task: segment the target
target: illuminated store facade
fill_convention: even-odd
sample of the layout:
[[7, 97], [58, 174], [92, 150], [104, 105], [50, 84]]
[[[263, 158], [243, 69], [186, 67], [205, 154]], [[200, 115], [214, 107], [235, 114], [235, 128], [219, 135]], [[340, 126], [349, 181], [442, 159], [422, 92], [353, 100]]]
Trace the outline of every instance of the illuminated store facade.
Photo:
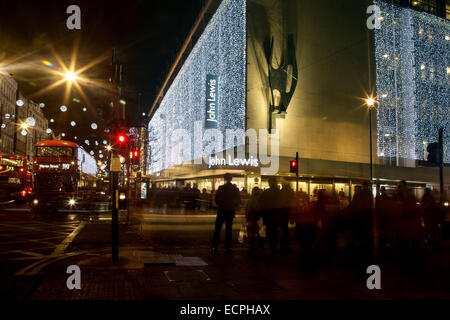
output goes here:
[[[209, 13], [203, 16], [204, 28], [197, 28], [195, 45], [179, 60], [150, 111], [148, 177], [159, 186], [179, 186], [188, 183], [214, 191], [223, 181], [221, 175], [226, 172], [234, 173], [237, 185], [249, 190], [254, 186], [266, 187], [269, 174], [262, 174], [261, 149], [255, 154], [251, 152], [245, 130], [267, 130], [270, 151], [275, 130], [279, 141], [279, 169], [274, 175], [296, 187], [295, 175], [289, 172], [289, 161], [299, 152], [299, 188], [310, 193], [316, 188], [352, 193], [355, 185], [370, 178], [369, 119], [366, 98], [372, 95], [377, 99], [376, 110], [372, 110], [373, 174], [378, 185], [394, 185], [400, 180], [406, 180], [419, 187], [437, 186], [438, 172], [436, 168], [420, 167], [417, 162], [424, 159], [427, 143], [436, 141], [438, 128], [449, 123], [449, 23], [447, 19], [399, 5], [394, 1], [374, 1], [381, 9], [381, 29], [367, 29], [366, 1], [252, 0], [213, 1]], [[231, 151], [237, 158], [236, 163], [218, 155], [221, 150]], [[219, 133], [223, 136], [222, 148], [218, 149], [216, 141], [208, 138]], [[450, 149], [445, 147], [446, 162], [450, 162]], [[228, 140], [227, 133], [232, 130], [236, 137]], [[445, 142], [449, 141], [447, 124]], [[266, 138], [258, 135], [258, 143]], [[256, 166], [251, 157], [259, 161]]]

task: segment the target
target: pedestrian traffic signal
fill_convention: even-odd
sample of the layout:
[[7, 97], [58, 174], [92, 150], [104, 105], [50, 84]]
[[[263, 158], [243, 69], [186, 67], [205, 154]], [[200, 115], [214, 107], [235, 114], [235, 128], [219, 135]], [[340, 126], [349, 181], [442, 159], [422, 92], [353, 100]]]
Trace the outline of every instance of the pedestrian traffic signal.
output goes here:
[[298, 171], [298, 164], [296, 160], [291, 160], [290, 163], [290, 172], [293, 173], [297, 173]]
[[440, 163], [440, 152], [439, 143], [429, 143], [427, 147], [428, 156], [427, 157], [427, 161], [433, 163]]

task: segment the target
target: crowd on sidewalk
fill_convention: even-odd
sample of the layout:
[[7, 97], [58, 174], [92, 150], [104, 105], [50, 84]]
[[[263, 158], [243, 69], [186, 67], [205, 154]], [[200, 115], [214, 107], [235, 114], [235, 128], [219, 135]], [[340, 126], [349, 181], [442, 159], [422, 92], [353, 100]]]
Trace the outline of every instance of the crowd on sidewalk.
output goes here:
[[369, 181], [355, 187], [353, 198], [348, 199], [343, 192], [332, 193], [322, 189], [314, 190], [314, 198], [301, 190], [295, 192], [287, 182], [280, 189], [278, 180], [273, 177], [269, 179], [269, 188], [264, 190], [254, 186], [250, 195], [244, 190], [239, 190], [232, 182], [232, 175], [226, 174], [224, 183], [216, 192], [200, 191], [195, 184], [191, 187], [188, 183], [184, 188], [156, 188], [151, 190], [150, 201], [152, 206], [158, 208], [183, 208], [193, 211], [203, 211], [218, 210], [212, 243], [211, 252], [217, 252], [221, 228], [225, 223], [225, 250], [230, 251], [232, 246], [231, 229], [236, 212], [245, 211], [246, 221], [242, 228], [251, 250], [255, 252], [267, 252], [271, 254], [291, 252], [289, 225], [295, 225], [295, 237], [300, 251], [300, 260], [310, 267], [319, 255], [328, 258], [337, 255], [340, 249], [338, 245], [344, 243], [346, 251], [361, 261], [367, 261], [374, 258], [374, 249], [379, 257], [393, 255], [417, 256], [425, 247], [438, 247], [448, 235], [449, 227], [445, 224], [444, 216], [448, 207], [427, 187], [421, 199], [417, 199], [405, 181], [400, 182], [395, 190], [387, 190], [382, 186], [374, 199]]
[[[206, 211], [218, 208], [214, 200], [215, 196], [215, 191], [209, 192], [204, 188], [200, 191], [198, 188], [197, 184], [192, 184], [188, 183], [182, 188], [177, 187], [155, 188], [150, 190], [150, 206], [157, 208], [170, 208], [174, 209], [183, 207], [188, 210]], [[240, 191], [241, 200], [245, 203], [249, 196], [245, 188]]]
[[[346, 244], [345, 250], [359, 261], [366, 263], [374, 260], [374, 249], [377, 248], [377, 256], [384, 257], [395, 255], [399, 257], [416, 257], [421, 254], [421, 250], [427, 247], [438, 247], [444, 238], [444, 215], [447, 208], [432, 194], [431, 190], [427, 188], [422, 199], [416, 198], [403, 180], [390, 195], [383, 186], [374, 200], [369, 182], [355, 188], [355, 194], [347, 206], [342, 206], [343, 195], [328, 194], [325, 189], [317, 190], [316, 198], [312, 201], [306, 193], [301, 190], [296, 194], [288, 183], [279, 188], [276, 178], [269, 178], [269, 188], [264, 190], [254, 187], [246, 205], [246, 216], [245, 231], [251, 250], [258, 251], [264, 250], [264, 244], [268, 245], [269, 252], [273, 254], [290, 252], [289, 224], [295, 224], [295, 235], [298, 242], [301, 264], [308, 268], [313, 267], [318, 256], [330, 258], [339, 253], [337, 246], [338, 239]], [[231, 223], [235, 212], [240, 207], [239, 192], [231, 183], [231, 176], [225, 176], [227, 183], [216, 192], [216, 201], [218, 208], [216, 227], [211, 251], [216, 253], [221, 226], [226, 223], [226, 236], [225, 247], [226, 251], [231, 251]]]

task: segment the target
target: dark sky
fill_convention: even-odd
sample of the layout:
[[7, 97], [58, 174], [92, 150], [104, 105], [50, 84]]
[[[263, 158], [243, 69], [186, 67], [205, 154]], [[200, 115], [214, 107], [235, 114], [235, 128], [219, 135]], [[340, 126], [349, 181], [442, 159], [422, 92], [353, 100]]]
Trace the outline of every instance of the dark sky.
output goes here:
[[[48, 118], [55, 118], [55, 124], [52, 128], [58, 132], [65, 132], [69, 141], [75, 135], [81, 138], [94, 134], [87, 128], [93, 120], [101, 123], [96, 107], [107, 104], [107, 92], [94, 86], [83, 86], [87, 101], [73, 88], [70, 97], [71, 102], [66, 102], [69, 112], [63, 113], [58, 109], [63, 103], [65, 84], [40, 95], [42, 89], [56, 82], [59, 78], [51, 74], [41, 60], [47, 60], [53, 63], [55, 70], [61, 68], [56, 56], [60, 56], [64, 64], [70, 65], [72, 52], [77, 51], [76, 70], [96, 59], [101, 61], [81, 75], [105, 85], [110, 74], [111, 49], [116, 47], [120, 61], [123, 65], [124, 90], [131, 99], [127, 106], [136, 119], [150, 107], [170, 67], [203, 6], [205, 0], [166, 0], [162, 1], [138, 0], [117, 1], [105, 0], [75, 1], [55, 0], [10, 0], [0, 2], [0, 66], [6, 66], [8, 72], [12, 73], [20, 85], [21, 90], [35, 101], [47, 103], [44, 112]], [[81, 30], [67, 30], [66, 21], [69, 16], [66, 12], [67, 6], [77, 4], [81, 10]], [[142, 95], [141, 111], [132, 99], [136, 98], [140, 91]], [[70, 120], [75, 120], [77, 124], [76, 128], [69, 127]], [[85, 114], [81, 110], [85, 105], [89, 110]], [[81, 103], [73, 102], [73, 98], [81, 99]], [[100, 134], [103, 128], [93, 133]]]

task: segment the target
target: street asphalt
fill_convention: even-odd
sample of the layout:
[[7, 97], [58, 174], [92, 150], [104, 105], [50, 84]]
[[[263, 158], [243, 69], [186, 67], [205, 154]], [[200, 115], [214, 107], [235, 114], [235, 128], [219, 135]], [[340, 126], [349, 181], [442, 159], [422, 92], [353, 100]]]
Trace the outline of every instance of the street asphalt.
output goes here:
[[[271, 300], [382, 299], [448, 300], [450, 296], [450, 279], [447, 274], [450, 269], [450, 246], [446, 245], [437, 249], [426, 248], [421, 254], [407, 261], [400, 261], [394, 256], [376, 261], [381, 271], [381, 289], [369, 290], [366, 286], [368, 265], [358, 262], [343, 248], [338, 248], [339, 254], [334, 257], [319, 257], [314, 271], [305, 271], [298, 265], [299, 250], [291, 228], [291, 253], [270, 255], [267, 250], [256, 253], [250, 251], [248, 244], [238, 242], [239, 230], [244, 219], [239, 213], [233, 224], [233, 246], [231, 254], [223, 251], [224, 230], [218, 253], [212, 254], [209, 250], [215, 219], [214, 212], [189, 212], [143, 208], [134, 208], [128, 217], [126, 211], [120, 212], [119, 241], [119, 262], [111, 262], [111, 217], [109, 212], [92, 213], [64, 212], [54, 215], [35, 216], [26, 211], [0, 211], [0, 298], [10, 300], [234, 300]], [[69, 276], [66, 269], [72, 265], [80, 266], [81, 273], [81, 289], [69, 289], [66, 283]]]

